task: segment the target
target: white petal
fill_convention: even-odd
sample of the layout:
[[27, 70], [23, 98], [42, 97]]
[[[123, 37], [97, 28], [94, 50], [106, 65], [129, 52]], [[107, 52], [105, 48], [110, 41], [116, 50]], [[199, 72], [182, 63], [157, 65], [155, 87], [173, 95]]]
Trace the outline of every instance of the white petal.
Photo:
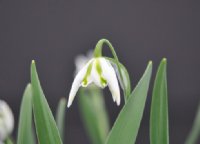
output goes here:
[[119, 81], [119, 83], [122, 89], [124, 90], [124, 87], [123, 83], [126, 84], [125, 85], [125, 87], [127, 87], [128, 81], [125, 70], [123, 69], [121, 69], [121, 72], [123, 79], [124, 83], [123, 81], [122, 83], [122, 80], [118, 69], [116, 63], [111, 63], [114, 68], [115, 71], [117, 75], [117, 77]]
[[[102, 85], [100, 78], [100, 76], [98, 72], [97, 73], [96, 64], [97, 64], [95, 59], [93, 64], [92, 71], [92, 75], [91, 73], [92, 77], [92, 80], [95, 84], [96, 85], [102, 88], [104, 88], [108, 85]], [[98, 59], [99, 59], [99, 58], [98, 57]]]
[[120, 105], [120, 91], [118, 82], [115, 70], [114, 69], [110, 63], [109, 61], [104, 58], [100, 58], [100, 62], [102, 67], [102, 73], [103, 77], [107, 80], [108, 86], [110, 90], [114, 101], [116, 101], [117, 105]]
[[0, 101], [0, 116], [1, 114], [0, 121], [0, 141], [1, 141], [5, 140], [8, 136], [9, 135], [10, 135], [13, 130], [14, 126], [14, 119], [13, 114], [10, 108], [6, 102], [1, 100]]
[[68, 101], [68, 105], [66, 106], [70, 107], [74, 99], [74, 97], [75, 97], [78, 90], [81, 85], [83, 79], [87, 71], [89, 65], [92, 61], [91, 59], [77, 74], [72, 84], [72, 86], [70, 92]]

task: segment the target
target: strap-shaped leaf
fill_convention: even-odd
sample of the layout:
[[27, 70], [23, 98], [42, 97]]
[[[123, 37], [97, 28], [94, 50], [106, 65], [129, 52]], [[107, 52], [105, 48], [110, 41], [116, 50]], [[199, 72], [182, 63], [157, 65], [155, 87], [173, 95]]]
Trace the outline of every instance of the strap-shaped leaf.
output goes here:
[[32, 91], [31, 84], [28, 84], [25, 90], [22, 100], [20, 111], [19, 123], [18, 130], [17, 144], [34, 144], [34, 138], [32, 126], [32, 95]]
[[101, 90], [98, 88], [94, 86], [92, 86], [87, 89], [81, 89], [79, 95], [80, 93], [79, 100], [79, 106], [82, 118], [85, 128], [92, 143], [93, 144], [104, 144], [109, 131], [109, 121], [108, 114], [106, 110], [105, 104], [104, 97]]
[[194, 121], [192, 128], [186, 140], [185, 144], [196, 144], [198, 140], [200, 137], [200, 103], [198, 107], [198, 108]]
[[130, 97], [127, 102], [122, 109], [110, 133], [107, 140], [106, 144], [131, 144], [135, 143], [138, 132], [142, 118], [146, 100], [147, 96], [148, 89], [152, 71], [152, 62], [149, 62], [148, 66], [147, 66], [146, 70], [138, 84], [130, 96]]
[[40, 84], [36, 68], [35, 63], [36, 62], [32, 61], [31, 70], [31, 81], [33, 93], [33, 108], [34, 116], [36, 131], [39, 143], [42, 144], [62, 144], [62, 143], [57, 126], [51, 111], [49, 107], [48, 103], [45, 97], [42, 89]]
[[167, 63], [165, 58], [161, 62], [157, 72], [156, 79], [155, 78], [153, 93], [151, 106], [150, 125], [150, 140], [151, 144], [169, 144], [169, 137], [168, 118], [168, 106], [167, 87], [166, 68]]
[[65, 98], [61, 98], [58, 105], [56, 116], [56, 120], [57, 126], [59, 130], [60, 134], [62, 140], [65, 140], [63, 138], [64, 134], [65, 120], [66, 106], [67, 106], [66, 103], [66, 99]]

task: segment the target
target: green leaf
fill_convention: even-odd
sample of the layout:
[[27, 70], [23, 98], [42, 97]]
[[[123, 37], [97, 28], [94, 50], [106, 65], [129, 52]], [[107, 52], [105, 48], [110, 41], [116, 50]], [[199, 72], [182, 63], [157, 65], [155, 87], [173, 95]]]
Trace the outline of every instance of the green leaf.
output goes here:
[[56, 116], [56, 124], [57, 122], [58, 129], [60, 133], [61, 139], [64, 140], [63, 138], [64, 134], [65, 120], [66, 106], [66, 99], [65, 98], [61, 98], [58, 105]]
[[31, 70], [31, 79], [33, 94], [33, 108], [34, 116], [36, 131], [39, 143], [42, 144], [62, 144], [62, 143], [57, 126], [47, 101], [45, 97], [42, 89], [40, 84], [36, 68], [35, 63], [36, 62], [32, 61]]
[[5, 144], [14, 144], [12, 139], [11, 138], [7, 138], [5, 141]]
[[166, 68], [167, 62], [165, 58], [164, 58], [161, 62], [157, 72], [156, 79], [155, 78], [153, 93], [151, 105], [150, 126], [150, 140], [151, 144], [169, 144], [169, 136], [168, 117], [168, 104], [167, 87]]
[[90, 139], [93, 144], [104, 144], [109, 131], [109, 121], [108, 114], [106, 110], [104, 97], [101, 90], [98, 88], [94, 86], [90, 86], [89, 88], [85, 89], [85, 88], [80, 89], [79, 104], [78, 102], [85, 129], [86, 129]]
[[150, 80], [152, 71], [152, 62], [149, 62], [149, 63], [146, 70], [138, 84], [130, 96], [127, 102], [122, 109], [110, 133], [107, 140], [106, 144], [131, 144], [135, 143], [138, 132], [142, 118], [143, 114], [148, 91], [149, 85]]
[[195, 118], [193, 125], [193, 126], [190, 133], [189, 132], [189, 136], [188, 136], [186, 141], [185, 144], [196, 144], [197, 141], [200, 137], [200, 104], [199, 104], [197, 112]]
[[34, 137], [32, 125], [32, 91], [31, 84], [28, 84], [25, 90], [22, 101], [20, 111], [19, 123], [18, 130], [17, 144], [34, 144]]

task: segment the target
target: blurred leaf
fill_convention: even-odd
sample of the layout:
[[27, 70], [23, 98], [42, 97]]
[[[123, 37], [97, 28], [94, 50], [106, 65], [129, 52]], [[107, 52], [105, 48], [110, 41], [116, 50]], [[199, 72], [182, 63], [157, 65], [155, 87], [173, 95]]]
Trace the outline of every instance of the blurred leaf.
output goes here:
[[[11, 138], [7, 138], [5, 141], [5, 144], [14, 144]], [[1, 142], [0, 141], [0, 143], [1, 143]]]
[[79, 106], [81, 114], [84, 124], [92, 143], [95, 144], [104, 144], [109, 131], [109, 120], [105, 105], [104, 97], [101, 90], [98, 88], [94, 86], [90, 86], [89, 88], [85, 89], [80, 89]]
[[60, 132], [61, 139], [64, 140], [63, 138], [64, 134], [64, 130], [65, 124], [64, 126], [65, 121], [65, 117], [66, 107], [66, 99], [65, 98], [61, 98], [58, 105], [56, 116], [56, 120], [59, 132]]
[[146, 100], [148, 89], [152, 71], [152, 62], [149, 62], [149, 63], [146, 70], [138, 84], [130, 96], [127, 102], [122, 109], [110, 133], [107, 140], [106, 144], [131, 144], [135, 143], [138, 132], [142, 118]]
[[189, 135], [185, 143], [186, 144], [196, 144], [197, 141], [200, 137], [200, 104], [199, 104], [197, 112], [195, 118], [193, 125], [193, 126]]
[[165, 57], [161, 62], [159, 67], [157, 73], [154, 83], [153, 93], [151, 105], [150, 125], [150, 140], [151, 144], [169, 144], [169, 136], [168, 117], [168, 104], [167, 87], [166, 68], [167, 63]]
[[25, 90], [22, 101], [20, 111], [19, 123], [18, 130], [17, 144], [35, 144], [34, 137], [32, 126], [32, 91], [31, 84], [28, 84]]
[[32, 61], [31, 70], [31, 79], [33, 94], [33, 108], [35, 124], [38, 140], [40, 144], [62, 144], [62, 143], [57, 126], [51, 111], [49, 107], [48, 103], [45, 97], [42, 89], [40, 84], [36, 68], [35, 63], [36, 62]]

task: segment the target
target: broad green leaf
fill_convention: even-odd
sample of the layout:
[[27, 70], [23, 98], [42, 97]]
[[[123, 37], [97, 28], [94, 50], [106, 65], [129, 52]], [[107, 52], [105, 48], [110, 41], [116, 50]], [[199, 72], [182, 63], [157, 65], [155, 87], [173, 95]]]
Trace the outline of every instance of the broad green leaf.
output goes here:
[[169, 136], [168, 117], [168, 103], [167, 88], [166, 67], [167, 63], [165, 58], [161, 62], [159, 67], [157, 73], [154, 84], [152, 100], [151, 105], [150, 125], [150, 143], [153, 144], [169, 144]]
[[32, 125], [32, 91], [31, 84], [28, 84], [25, 90], [22, 100], [20, 111], [19, 123], [18, 130], [17, 144], [34, 144], [34, 137]]
[[85, 89], [80, 89], [79, 104], [79, 106], [81, 114], [85, 128], [92, 143], [93, 144], [104, 144], [109, 131], [109, 120], [105, 105], [104, 97], [101, 90], [98, 88], [94, 86], [90, 86], [89, 88]]
[[150, 80], [152, 71], [152, 62], [149, 62], [149, 63], [146, 70], [141, 79], [132, 93], [129, 98], [127, 102], [122, 109], [110, 133], [107, 140], [106, 144], [133, 144], [135, 143], [138, 132], [142, 118], [143, 114], [148, 91], [149, 85]]
[[57, 126], [47, 101], [45, 97], [42, 89], [40, 84], [36, 68], [35, 62], [33, 61], [32, 60], [31, 71], [31, 80], [33, 95], [33, 110], [35, 123], [36, 131], [39, 143], [42, 144], [62, 144], [62, 143]]
[[185, 143], [186, 144], [196, 144], [196, 143], [200, 137], [200, 103], [199, 105], [196, 116], [194, 121], [193, 126], [189, 135]]
[[58, 105], [56, 116], [56, 121], [58, 129], [60, 133], [61, 139], [63, 140], [64, 133], [64, 129], [65, 125], [63, 124], [65, 124], [65, 120], [66, 106], [66, 99], [65, 98], [61, 98]]

